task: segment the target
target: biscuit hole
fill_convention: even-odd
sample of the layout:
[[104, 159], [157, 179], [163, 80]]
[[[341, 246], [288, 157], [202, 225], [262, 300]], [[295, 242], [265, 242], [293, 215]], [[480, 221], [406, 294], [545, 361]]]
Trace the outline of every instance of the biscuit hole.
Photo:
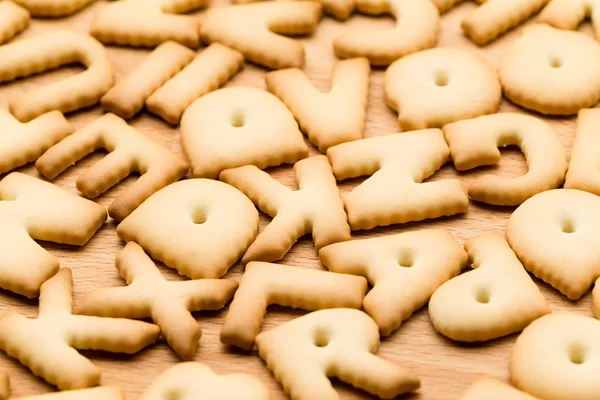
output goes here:
[[193, 213], [192, 218], [192, 220], [194, 224], [199, 224], [197, 225], [204, 224], [207, 220], [207, 214], [203, 211], [205, 210], [197, 210]]
[[320, 329], [315, 332], [314, 339], [314, 345], [317, 347], [326, 347], [329, 343], [329, 334], [325, 331], [321, 329]]
[[490, 301], [490, 293], [488, 289], [486, 288], [480, 288], [476, 291], [475, 295], [475, 299], [478, 303], [483, 304], [488, 304]]
[[563, 66], [563, 62], [562, 61], [559, 57], [555, 56], [554, 56], [550, 58], [549, 63], [549, 64], [551, 68], [560, 68]]
[[435, 74], [434, 81], [435, 85], [439, 87], [444, 87], [448, 85], [449, 83], [449, 78], [447, 73], [442, 71]]
[[174, 388], [170, 388], [164, 392], [163, 397], [162, 395], [163, 400], [179, 400], [183, 399], [183, 397], [179, 389]]
[[400, 253], [398, 259], [398, 263], [401, 267], [408, 268], [413, 267], [414, 265], [414, 257], [413, 252], [409, 249], [403, 249]]
[[236, 127], [236, 128], [243, 127], [245, 123], [244, 116], [240, 110], [234, 112], [231, 116], [230, 121], [231, 126]]
[[579, 365], [584, 363], [586, 358], [586, 354], [584, 347], [580, 344], [576, 343], [572, 343], [569, 347], [568, 350], [569, 356], [569, 360], [574, 364], [575, 364]]
[[567, 217], [562, 219], [561, 226], [562, 232], [567, 233], [573, 233], [576, 231], [575, 224], [573, 220]]

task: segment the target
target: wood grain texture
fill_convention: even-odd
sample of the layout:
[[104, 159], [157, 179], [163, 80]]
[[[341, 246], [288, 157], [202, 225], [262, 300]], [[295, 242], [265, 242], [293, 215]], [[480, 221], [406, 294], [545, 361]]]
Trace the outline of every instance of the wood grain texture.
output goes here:
[[[435, 332], [430, 324], [427, 312], [424, 308], [408, 320], [392, 335], [382, 340], [379, 354], [405, 367], [412, 368], [422, 379], [422, 388], [419, 393], [404, 398], [440, 400], [457, 399], [479, 375], [484, 374], [504, 380], [508, 380], [508, 361], [516, 335], [480, 345], [456, 345]], [[73, 268], [75, 305], [92, 288], [125, 285], [113, 265], [117, 253], [124, 245], [115, 234], [115, 221], [110, 220], [83, 248], [42, 244], [60, 259], [62, 266]], [[85, 352], [102, 371], [102, 383], [123, 387], [128, 399], [136, 399], [155, 376], [179, 360], [171, 350], [162, 342], [132, 357]], [[219, 331], [226, 311], [195, 314], [203, 330], [196, 360], [205, 362], [217, 372], [251, 372], [268, 386], [275, 399], [286, 398], [255, 351], [251, 354], [233, 351], [219, 344]], [[392, 18], [371, 18], [355, 14], [345, 24], [325, 17], [312, 38], [299, 39], [306, 45], [307, 54], [306, 71], [319, 89], [328, 90], [331, 69], [336, 60], [332, 48], [332, 40], [344, 30], [360, 26], [375, 29], [384, 29], [393, 25]], [[490, 231], [504, 232], [512, 208], [496, 208], [472, 204], [469, 212], [462, 216], [352, 233], [355, 239], [433, 227], [447, 228], [461, 244], [468, 238]], [[504, 48], [514, 39], [522, 27], [481, 49], [461, 34], [460, 25], [461, 18], [474, 9], [476, 4], [467, 1], [443, 16], [439, 46], [457, 46], [476, 51], [496, 67]], [[398, 132], [397, 116], [385, 103], [383, 92], [384, 69], [376, 69], [371, 76], [366, 137]], [[517, 176], [526, 170], [522, 155], [517, 150], [506, 150], [499, 167], [458, 174], [449, 164], [442, 168], [432, 179], [459, 177], [466, 188], [473, 178], [484, 173]], [[31, 27], [16, 40], [61, 29], [87, 32], [94, 12], [104, 4], [96, 3], [72, 17], [55, 20], [33, 20]], [[143, 111], [131, 124], [174, 152], [182, 153], [179, 129], [171, 126]], [[10, 374], [14, 397], [52, 391], [51, 387], [35, 377], [17, 362], [0, 353], [0, 368], [6, 368]], [[7, 107], [9, 97], [45, 83], [60, 79], [80, 71], [79, 67], [71, 67], [0, 86], [0, 107]], [[589, 293], [579, 301], [573, 303], [545, 284], [537, 281], [554, 311], [568, 310], [592, 317], [591, 298]], [[149, 53], [145, 50], [110, 47], [109, 52], [118, 79], [128, 73]], [[312, 268], [322, 268], [309, 236], [298, 242], [282, 262]], [[35, 316], [37, 301], [30, 301], [3, 291], [0, 295], [0, 314], [11, 308], [30, 316]], [[226, 86], [247, 86], [264, 88], [264, 69], [246, 64], [243, 70]], [[54, 183], [76, 194], [75, 180], [84, 170], [99, 159], [100, 155], [92, 155], [56, 179]], [[549, 120], [570, 154], [575, 128], [575, 118]], [[303, 313], [281, 308], [270, 308], [262, 329], [270, 329]], [[100, 106], [67, 116], [77, 129], [103, 114]], [[291, 166], [269, 169], [273, 176], [290, 187], [296, 186]], [[136, 178], [129, 178], [96, 200], [106, 208], [115, 196]], [[370, 398], [337, 382], [344, 399]], [[342, 196], [362, 180], [354, 180], [340, 185]], [[237, 264], [226, 276], [239, 280], [243, 269]], [[180, 279], [172, 270], [161, 268], [167, 279]], [[505, 101], [501, 111], [513, 111], [518, 109]], [[32, 165], [18, 170], [38, 176]], [[270, 220], [261, 215], [261, 230]], [[215, 0], [218, 5], [229, 0]], [[582, 31], [591, 34], [587, 25]], [[311, 154], [319, 153], [311, 146]]]

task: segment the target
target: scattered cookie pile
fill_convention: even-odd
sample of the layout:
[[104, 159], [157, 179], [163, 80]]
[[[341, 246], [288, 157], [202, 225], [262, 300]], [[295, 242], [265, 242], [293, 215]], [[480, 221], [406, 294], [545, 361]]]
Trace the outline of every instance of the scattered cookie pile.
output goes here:
[[[31, 319], [12, 309], [0, 317], [0, 349], [61, 392], [26, 399], [124, 399], [121, 388], [101, 385], [101, 371], [81, 349], [134, 355], [162, 338], [181, 361], [157, 376], [139, 399], [270, 399], [268, 387], [249, 373], [218, 374], [196, 360], [202, 329], [192, 312], [228, 308], [220, 333], [221, 344], [258, 355], [293, 400], [335, 400], [340, 397], [328, 378], [336, 378], [375, 397], [389, 399], [418, 390], [423, 383], [418, 374], [377, 354], [381, 336], [389, 336], [426, 304], [432, 327], [451, 342], [483, 342], [518, 333], [507, 367], [512, 385], [482, 375], [464, 394], [463, 400], [600, 400], [600, 321], [574, 313], [555, 313], [529, 273], [572, 300], [579, 300], [593, 285], [593, 309], [600, 316], [600, 111], [593, 108], [600, 100], [600, 43], [575, 29], [588, 16], [600, 40], [600, 2], [593, 0], [484, 0], [461, 22], [465, 36], [482, 47], [531, 18], [535, 19], [504, 50], [497, 71], [473, 50], [437, 46], [441, 15], [463, 0], [340, 0], [272, 1], [234, 0], [232, 5], [211, 8], [207, 0], [121, 0], [94, 5], [89, 35], [65, 30], [13, 39], [36, 18], [62, 18], [78, 12], [96, 0], [0, 0], [0, 84], [76, 63], [85, 67], [80, 73], [12, 96], [0, 119], [0, 288], [39, 301], [39, 316]], [[111, 216], [123, 246], [113, 263], [127, 285], [93, 289], [73, 306], [73, 273], [36, 240], [83, 247]], [[338, 57], [328, 93], [318, 91], [302, 68], [306, 57], [303, 45], [291, 37], [315, 33], [323, 14], [344, 22], [355, 12], [372, 16], [391, 15], [395, 26], [386, 30], [348, 29], [325, 49]], [[467, 213], [471, 202], [515, 208], [503, 233], [491, 232], [469, 238], [462, 247], [448, 230], [412, 227], [408, 232], [352, 240], [351, 232]], [[500, 164], [500, 149], [517, 145], [525, 156], [528, 172], [515, 178], [485, 173], [471, 182], [466, 193], [459, 179], [426, 180], [450, 160], [458, 172]], [[364, 138], [371, 68], [385, 68], [385, 99], [398, 114], [399, 131]], [[127, 123], [144, 109], [168, 125], [179, 126], [186, 160]], [[118, 80], [105, 45], [150, 48], [147, 58]], [[324, 268], [319, 270], [279, 263], [303, 235], [310, 235]], [[109, 153], [76, 178], [78, 196], [50, 182], [99, 148]], [[220, 88], [242, 69], [246, 61], [264, 67], [266, 90], [247, 87]], [[539, 114], [556, 117], [577, 115], [577, 127], [569, 161], [559, 136]], [[276, 327], [260, 329], [271, 304], [309, 312]], [[63, 115], [99, 104], [106, 114], [77, 129]], [[264, 169], [292, 163], [298, 190], [291, 190]], [[122, 189], [107, 210], [93, 200], [135, 172], [140, 176]], [[337, 182], [362, 177], [364, 181], [342, 197]], [[191, 279], [165, 280], [155, 261]], [[239, 259], [245, 270], [240, 281], [223, 277]], [[503, 96], [527, 112], [498, 112]], [[9, 398], [9, 375], [0, 372], [0, 399]], [[39, 178], [13, 170], [34, 162]], [[259, 233], [259, 210], [273, 219]], [[208, 6], [201, 19], [187, 13]]]

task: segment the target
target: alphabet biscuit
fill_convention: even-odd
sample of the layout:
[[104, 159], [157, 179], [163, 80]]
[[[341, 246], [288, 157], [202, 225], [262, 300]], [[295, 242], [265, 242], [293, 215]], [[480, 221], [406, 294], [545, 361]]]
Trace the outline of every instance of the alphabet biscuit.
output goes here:
[[567, 174], [564, 185], [565, 188], [577, 189], [600, 195], [600, 177], [595, 172], [596, 161], [600, 153], [600, 139], [597, 134], [597, 129], [600, 123], [600, 113], [594, 109], [579, 110], [575, 135]]
[[598, 22], [597, 14], [599, 5], [597, 1], [593, 0], [550, 0], [547, 6], [543, 9], [538, 18], [537, 21], [541, 23], [545, 23], [560, 29], [571, 30], [576, 30], [583, 21], [589, 18], [595, 33], [596, 38], [600, 39], [600, 26]]
[[125, 400], [121, 389], [115, 387], [103, 386], [94, 388], [70, 390], [53, 393], [23, 397], [17, 398], [20, 400]]
[[513, 387], [498, 380], [486, 377], [482, 377], [476, 380], [463, 395], [460, 400], [538, 400], [538, 399]]
[[35, 17], [64, 17], [76, 13], [96, 0], [13, 0], [13, 1], [29, 11], [30, 14]]
[[6, 42], [28, 27], [30, 20], [30, 16], [29, 12], [12, 1], [8, 0], [0, 1], [0, 44]]

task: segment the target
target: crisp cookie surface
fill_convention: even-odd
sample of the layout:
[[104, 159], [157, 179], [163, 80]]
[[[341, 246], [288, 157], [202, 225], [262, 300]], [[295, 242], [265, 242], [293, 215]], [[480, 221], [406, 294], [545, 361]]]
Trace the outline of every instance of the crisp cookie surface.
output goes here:
[[56, 393], [52, 393], [22, 397], [14, 400], [124, 400], [124, 398], [122, 390], [118, 388], [109, 386], [102, 386], [100, 387], [63, 391]]
[[244, 58], [241, 53], [215, 42], [203, 50], [180, 72], [167, 82], [147, 99], [146, 104], [147, 110], [172, 124], [178, 124], [185, 110], [197, 99], [207, 93], [216, 89], [234, 76], [242, 67], [244, 63]]
[[242, 256], [256, 235], [258, 227], [258, 213], [252, 202], [238, 190], [222, 182], [205, 179], [190, 179], [171, 184], [152, 195], [117, 226], [117, 234], [124, 242], [135, 241], [153, 258], [193, 279], [210, 278], [220, 278]]
[[597, 103], [600, 98], [600, 44], [584, 34], [561, 30], [542, 24], [529, 27], [518, 39], [508, 46], [501, 59], [498, 71], [504, 94], [510, 101], [527, 109], [548, 115], [575, 115], [580, 109], [590, 107]]
[[[337, 19], [341, 21], [348, 19], [355, 9], [356, 0], [318, 0], [322, 5], [324, 13]], [[260, 0], [233, 0], [232, 3], [237, 4], [241, 4], [252, 3]]]
[[29, 12], [12, 1], [8, 0], [0, 0], [0, 45], [14, 37], [29, 26], [30, 20], [30, 16]]
[[111, 63], [105, 48], [96, 40], [86, 35], [70, 31], [60, 31], [21, 40], [0, 47], [0, 83], [8, 82], [57, 68], [66, 64], [80, 63], [87, 69], [82, 73], [32, 90], [12, 98], [9, 102], [10, 110], [20, 121], [26, 122], [48, 112], [56, 110], [66, 113], [96, 104], [107, 90], [112, 86], [114, 77]]
[[121, 193], [111, 204], [108, 210], [110, 216], [120, 221], [126, 217], [153, 193], [178, 180], [187, 173], [189, 167], [186, 161], [153, 141], [129, 125], [122, 119], [113, 114], [106, 114], [51, 148], [36, 161], [36, 168], [46, 178], [53, 179], [87, 155], [101, 148], [111, 153], [83, 174], [77, 180], [77, 188], [89, 198], [94, 198], [103, 193], [133, 172], [139, 172], [140, 178]]
[[105, 44], [113, 44], [122, 46], [143, 47], [155, 47], [167, 41], [171, 40], [192, 48], [197, 48], [200, 42], [199, 32], [200, 24], [199, 18], [192, 16], [174, 14], [185, 13], [208, 5], [208, 0], [119, 0], [104, 5], [95, 15], [90, 28], [90, 34]]
[[218, 42], [241, 52], [247, 60], [271, 69], [292, 68], [299, 68], [304, 65], [305, 53], [303, 45], [295, 40], [281, 35], [299, 36], [313, 34], [321, 17], [321, 4], [315, 1], [283, 2], [268, 1], [251, 4], [241, 4], [209, 9], [205, 16], [201, 28], [202, 40], [209, 43]]
[[417, 390], [420, 386], [420, 380], [409, 370], [400, 367], [374, 354], [379, 346], [379, 332], [376, 323], [364, 313], [358, 310], [340, 308], [316, 311], [279, 326], [258, 336], [256, 340], [259, 354], [292, 400], [338, 400], [339, 396], [329, 381], [329, 377], [335, 377], [344, 382], [378, 397], [388, 399]]
[[230, 306], [220, 334], [221, 342], [225, 344], [232, 345], [249, 350], [253, 347], [255, 338], [259, 333], [261, 325], [269, 305], [277, 305], [308, 310], [317, 310], [331, 308], [351, 308], [360, 309], [367, 289], [367, 281], [362, 277], [292, 266], [259, 262], [252, 262], [247, 265], [238, 290]]
[[461, 398], [460, 400], [536, 400], [538, 399], [509, 385], [498, 380], [486, 377], [481, 377], [470, 386]]
[[11, 0], [13, 1], [29, 11], [30, 14], [35, 17], [64, 17], [75, 13], [79, 11], [97, 0]]
[[600, 156], [600, 137], [598, 134], [598, 126], [600, 126], [600, 110], [594, 109], [579, 110], [575, 135], [575, 139], [573, 145], [568, 169], [564, 185], [564, 188], [577, 189], [600, 195], [600, 178], [595, 172], [597, 161]]
[[587, 192], [571, 189], [558, 189], [540, 193], [523, 203], [510, 217], [506, 231], [506, 236], [510, 245], [528, 271], [552, 286], [571, 299], [578, 299], [585, 294], [593, 283], [600, 275], [600, 198]]
[[320, 155], [299, 161], [293, 166], [299, 190], [292, 190], [276, 181], [265, 172], [254, 166], [247, 166], [223, 171], [220, 175], [221, 180], [239, 189], [255, 203], [259, 209], [274, 218], [270, 224], [259, 234], [242, 259], [242, 264], [252, 261], [276, 261], [284, 257], [299, 238], [306, 234], [311, 234], [317, 251], [324, 246], [341, 241], [350, 240], [350, 229], [342, 200], [327, 157]]
[[220, 89], [203, 96], [187, 108], [181, 120], [181, 132], [184, 149], [190, 161], [192, 175], [196, 177], [209, 178], [217, 178], [221, 171], [247, 165], [254, 165], [261, 169], [282, 164], [292, 164], [308, 155], [308, 148], [292, 114], [278, 98], [263, 90], [244, 87]]
[[597, 0], [551, 0], [540, 14], [537, 21], [541, 23], [546, 23], [559, 29], [572, 30], [576, 30], [586, 19], [590, 20], [592, 26], [597, 39], [600, 39], [600, 25], [597, 16], [600, 4]]
[[363, 276], [367, 278], [373, 287], [363, 301], [364, 310], [377, 322], [381, 335], [389, 335], [416, 311], [426, 304], [432, 294], [442, 283], [455, 276], [466, 266], [467, 254], [446, 230], [422, 230], [417, 231], [334, 244], [320, 249], [319, 256], [322, 262], [330, 271]]
[[195, 58], [195, 53], [187, 47], [172, 41], [167, 41], [159, 46], [141, 63], [130, 73], [122, 79], [102, 97], [101, 103], [104, 110], [114, 113], [125, 119], [131, 118], [141, 111], [147, 99], [158, 89], [188, 64]]
[[429, 302], [429, 314], [432, 324], [437, 331], [455, 341], [474, 342], [494, 339], [520, 331], [536, 319], [551, 312], [550, 307], [539, 289], [529, 276], [509, 246], [504, 237], [497, 233], [488, 233], [468, 240], [465, 245], [473, 270], [462, 274], [441, 285], [433, 294]]
[[207, 366], [199, 362], [185, 362], [173, 366], [157, 376], [138, 400], [196, 399], [209, 400], [270, 400], [269, 391], [262, 382], [248, 374], [238, 373], [223, 375], [218, 375]]
[[468, 192], [471, 199], [494, 205], [518, 205], [534, 195], [543, 191], [557, 188], [563, 183], [567, 167], [565, 150], [556, 133], [548, 123], [542, 120], [528, 115], [513, 113], [499, 113], [492, 115], [482, 116], [474, 119], [455, 122], [444, 126], [443, 130], [450, 149], [450, 155], [457, 170], [463, 171], [482, 166], [497, 165], [500, 161], [500, 148], [512, 145], [518, 146], [524, 154], [528, 170], [525, 174], [515, 178], [509, 178], [489, 174], [477, 179], [469, 185]]
[[33, 240], [39, 240], [78, 246], [84, 245], [102, 225], [107, 218], [106, 210], [101, 206], [72, 194], [52, 184], [18, 172], [13, 172], [0, 180], [0, 255], [0, 288], [31, 298], [38, 296], [41, 285], [59, 270], [59, 261]]
[[437, 129], [423, 130], [385, 135], [337, 145], [328, 150], [327, 156], [331, 163], [337, 181], [368, 175], [372, 175], [352, 191], [344, 196], [345, 207], [352, 230], [364, 229], [446, 216], [467, 212], [470, 203], [458, 180], [450, 179], [420, 183], [439, 169], [448, 159], [449, 151], [441, 130]]
[[397, 61], [386, 70], [385, 79], [385, 94], [388, 105], [398, 112], [399, 125], [404, 130], [411, 130], [440, 127], [451, 122], [496, 112], [502, 99], [501, 87], [495, 72], [487, 62], [471, 51], [459, 48], [442, 47], [424, 51], [411, 55]]
[[53, 111], [42, 115], [27, 123], [22, 123], [16, 119], [6, 110], [0, 108], [0, 174], [7, 172], [36, 160], [46, 151], [52, 146], [74, 132], [74, 129], [59, 111]]
[[350, 30], [335, 39], [333, 43], [334, 51], [339, 58], [366, 57], [373, 66], [387, 66], [397, 59], [424, 49], [434, 47], [437, 42], [439, 30], [439, 14], [436, 8], [430, 0], [356, 0], [356, 7], [358, 11], [364, 14], [377, 16], [382, 15], [392, 15], [397, 22], [393, 29], [383, 30], [368, 30], [362, 29]]
[[225, 279], [205, 279], [174, 282], [165, 280], [152, 261], [140, 246], [134, 242], [129, 242], [117, 256], [115, 266], [129, 286], [96, 289], [87, 294], [77, 309], [80, 314], [108, 317], [133, 318], [152, 318], [153, 322], [158, 325], [167, 342], [184, 361], [194, 359], [201, 334], [201, 330], [191, 312], [205, 310], [220, 310], [230, 300], [238, 286], [236, 281]]
[[330, 91], [323, 93], [314, 87], [305, 73], [298, 68], [281, 70], [268, 73], [265, 78], [268, 90], [282, 100], [294, 115], [302, 130], [313, 144], [323, 153], [330, 147], [345, 142], [362, 139], [365, 124], [370, 70], [369, 62], [364, 58], [357, 58], [338, 62], [332, 71], [331, 86]]
[[13, 310], [7, 312], [0, 319], [0, 348], [10, 356], [17, 359], [35, 374], [61, 390], [76, 389], [98, 385], [100, 381], [100, 369], [75, 350], [99, 350], [117, 353], [132, 354], [157, 341], [160, 331], [157, 326], [143, 322], [124, 319], [106, 318], [76, 315], [72, 314], [72, 293], [73, 283], [71, 269], [63, 268], [42, 285], [39, 303], [39, 316], [34, 319], [28, 318]]
[[535, 321], [525, 329], [515, 342], [510, 361], [510, 374], [513, 385], [520, 389], [544, 400], [597, 400], [600, 392], [600, 382], [597, 378], [600, 371], [600, 320], [572, 313], [562, 312], [547, 315]]

